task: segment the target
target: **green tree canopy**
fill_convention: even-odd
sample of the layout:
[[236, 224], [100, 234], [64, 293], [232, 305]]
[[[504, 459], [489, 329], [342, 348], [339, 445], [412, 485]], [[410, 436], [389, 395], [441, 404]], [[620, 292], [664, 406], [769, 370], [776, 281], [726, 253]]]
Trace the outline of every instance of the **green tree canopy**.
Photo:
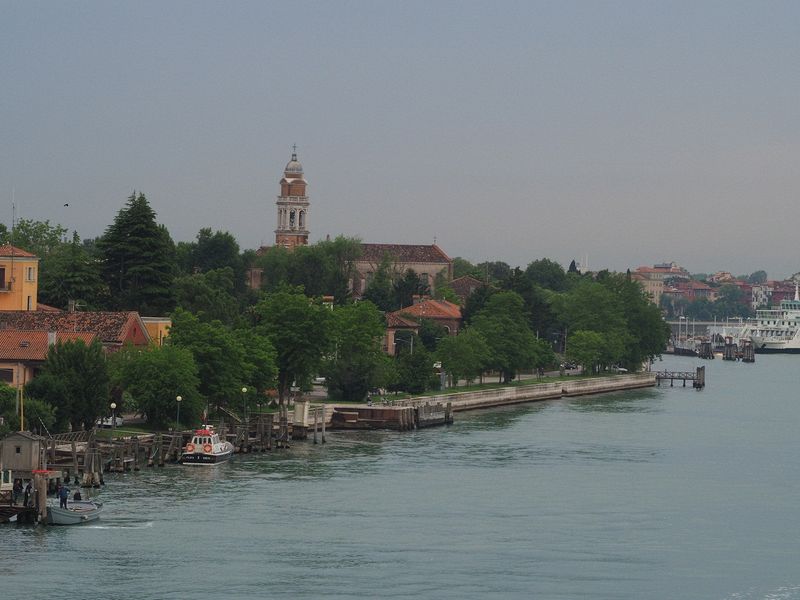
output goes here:
[[56, 408], [56, 430], [65, 431], [70, 426], [75, 430], [92, 428], [98, 417], [106, 413], [109, 400], [110, 381], [105, 353], [100, 343], [96, 340], [87, 346], [82, 339], [58, 343], [50, 347], [41, 373], [26, 385], [25, 392], [28, 396], [45, 402]]
[[175, 248], [167, 230], [156, 223], [155, 214], [144, 195], [133, 193], [117, 215], [113, 224], [108, 227], [103, 237], [96, 242], [103, 259], [103, 277], [109, 288], [113, 307], [119, 309], [136, 310], [144, 315], [163, 315], [171, 311], [174, 305], [172, 284], [177, 271]]
[[500, 372], [503, 381], [508, 382], [522, 369], [533, 367], [539, 347], [535, 337], [528, 327], [522, 298], [516, 292], [497, 292], [490, 297], [481, 311], [474, 317], [472, 327], [485, 339], [490, 351], [489, 366]]
[[441, 340], [437, 349], [437, 355], [442, 363], [442, 367], [450, 378], [455, 386], [460, 379], [465, 379], [468, 383], [478, 378], [489, 365], [491, 354], [490, 349], [486, 341], [477, 330], [470, 328], [455, 336], [449, 336]]
[[381, 345], [385, 330], [381, 313], [371, 302], [364, 301], [339, 307], [334, 310], [331, 331], [335, 350], [333, 356], [327, 360], [324, 369], [329, 396], [336, 401], [361, 401], [366, 397], [370, 389], [381, 387], [386, 383], [383, 379], [386, 369], [385, 363], [389, 360], [383, 351]]
[[63, 244], [67, 231], [63, 226], [56, 224], [51, 225], [49, 220], [41, 221], [21, 219], [16, 222], [15, 226], [11, 232], [3, 225], [0, 231], [0, 244], [10, 244], [33, 254], [42, 259], [58, 248]]
[[566, 274], [563, 268], [557, 263], [546, 258], [542, 258], [529, 264], [525, 272], [526, 277], [534, 284], [542, 288], [559, 292], [565, 290], [567, 283]]
[[235, 290], [235, 275], [233, 269], [228, 267], [178, 277], [175, 281], [176, 298], [178, 306], [195, 314], [203, 321], [219, 320], [226, 325], [231, 326], [239, 319], [239, 304], [234, 294]]
[[331, 332], [330, 327], [331, 311], [320, 303], [309, 298], [298, 288], [284, 287], [274, 292], [266, 295], [254, 308], [258, 332], [269, 338], [276, 351], [278, 376], [278, 391], [280, 402], [284, 402], [291, 387], [295, 382], [299, 386], [308, 385], [312, 377], [319, 371], [323, 357], [327, 355], [331, 347]]
[[246, 368], [244, 347], [237, 337], [219, 321], [202, 322], [197, 317], [182, 309], [176, 309], [172, 317], [173, 323], [167, 340], [169, 344], [188, 349], [191, 353], [197, 366], [200, 380], [199, 391], [210, 404], [218, 406], [229, 406], [232, 401], [238, 398], [239, 391], [245, 382]]
[[70, 301], [74, 301], [79, 307], [89, 310], [99, 310], [105, 308], [108, 301], [108, 289], [101, 277], [101, 265], [91, 257], [80, 241], [79, 236], [75, 232], [71, 242], [63, 244], [53, 249], [40, 263], [38, 286], [39, 300], [43, 303], [67, 310]]
[[146, 418], [149, 425], [156, 428], [165, 429], [175, 423], [178, 411], [177, 396], [181, 396], [180, 415], [182, 426], [198, 424], [205, 404], [199, 390], [198, 370], [191, 352], [188, 348], [184, 348], [168, 344], [162, 347], [152, 346], [144, 350], [129, 348], [116, 353], [111, 359], [114, 384], [125, 390], [133, 399], [136, 407]]

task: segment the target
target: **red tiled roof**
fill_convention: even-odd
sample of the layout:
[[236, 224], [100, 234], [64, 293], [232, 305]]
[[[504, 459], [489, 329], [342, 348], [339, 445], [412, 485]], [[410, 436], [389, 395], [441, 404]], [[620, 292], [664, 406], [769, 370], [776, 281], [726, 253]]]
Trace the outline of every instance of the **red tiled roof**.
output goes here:
[[[0, 360], [31, 361], [44, 361], [49, 347], [49, 335], [48, 331], [0, 330]], [[87, 345], [95, 339], [95, 334], [87, 332], [56, 332], [56, 342], [62, 342], [77, 340], [83, 340]]]
[[428, 245], [386, 244], [373, 244], [361, 243], [362, 255], [358, 260], [362, 261], [366, 261], [377, 264], [388, 254], [394, 262], [407, 263], [448, 263], [452, 261], [436, 244]]
[[36, 258], [36, 255], [9, 244], [0, 245], [0, 257], [11, 257], [32, 258]]
[[63, 312], [62, 310], [39, 302], [37, 304], [37, 311], [48, 312]]
[[408, 317], [438, 319], [461, 319], [461, 308], [456, 304], [443, 300], [428, 299], [404, 309], [390, 313]]
[[74, 312], [20, 311], [0, 311], [0, 330], [56, 331], [60, 332], [89, 333], [96, 335], [103, 344], [120, 344], [124, 342], [130, 329], [139, 318], [137, 312]]
[[420, 324], [416, 321], [407, 318], [402, 315], [394, 313], [389, 313], [386, 315], [387, 327], [392, 328], [418, 328]]

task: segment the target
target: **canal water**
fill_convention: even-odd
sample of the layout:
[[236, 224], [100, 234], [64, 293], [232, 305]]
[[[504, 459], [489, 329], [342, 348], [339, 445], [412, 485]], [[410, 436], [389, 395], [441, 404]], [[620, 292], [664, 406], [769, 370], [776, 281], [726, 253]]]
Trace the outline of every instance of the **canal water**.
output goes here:
[[732, 599], [800, 599], [800, 399], [798, 395], [800, 356], [759, 356], [753, 365], [666, 356], [655, 368], [688, 370], [705, 363], [708, 387], [700, 392], [680, 386], [522, 405], [505, 409], [458, 414], [452, 427], [411, 432], [329, 433], [328, 444], [296, 443], [291, 450], [235, 457], [230, 463], [212, 468], [174, 466], [106, 477], [106, 486], [97, 494], [107, 505], [101, 521], [81, 526], [54, 528], [8, 525], [0, 527], [1, 598], [107, 598], [126, 599], [203, 598], [485, 598]]

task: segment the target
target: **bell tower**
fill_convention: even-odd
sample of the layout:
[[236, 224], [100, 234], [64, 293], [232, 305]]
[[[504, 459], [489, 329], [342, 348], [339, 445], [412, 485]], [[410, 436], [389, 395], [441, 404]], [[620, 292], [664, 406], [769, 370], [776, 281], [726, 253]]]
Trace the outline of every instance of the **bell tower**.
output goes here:
[[297, 159], [296, 146], [294, 146], [291, 159], [286, 165], [283, 177], [280, 182], [281, 192], [277, 200], [277, 227], [275, 231], [275, 245], [291, 248], [308, 244], [308, 214], [309, 202], [306, 192], [307, 183], [304, 178], [303, 167]]

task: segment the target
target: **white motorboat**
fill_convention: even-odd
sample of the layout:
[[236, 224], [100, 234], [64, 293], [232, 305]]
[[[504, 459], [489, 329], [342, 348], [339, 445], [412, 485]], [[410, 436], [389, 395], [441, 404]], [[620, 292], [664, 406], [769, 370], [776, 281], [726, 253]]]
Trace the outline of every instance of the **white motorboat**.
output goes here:
[[85, 523], [99, 519], [103, 506], [101, 502], [89, 500], [68, 500], [66, 509], [61, 507], [51, 506], [47, 506], [47, 520], [48, 524], [61, 525], [71, 525]]
[[185, 447], [181, 459], [181, 463], [185, 465], [211, 465], [226, 461], [232, 456], [234, 447], [230, 442], [220, 440], [218, 433], [214, 432], [212, 426], [204, 426], [204, 428], [195, 430], [191, 441]]

